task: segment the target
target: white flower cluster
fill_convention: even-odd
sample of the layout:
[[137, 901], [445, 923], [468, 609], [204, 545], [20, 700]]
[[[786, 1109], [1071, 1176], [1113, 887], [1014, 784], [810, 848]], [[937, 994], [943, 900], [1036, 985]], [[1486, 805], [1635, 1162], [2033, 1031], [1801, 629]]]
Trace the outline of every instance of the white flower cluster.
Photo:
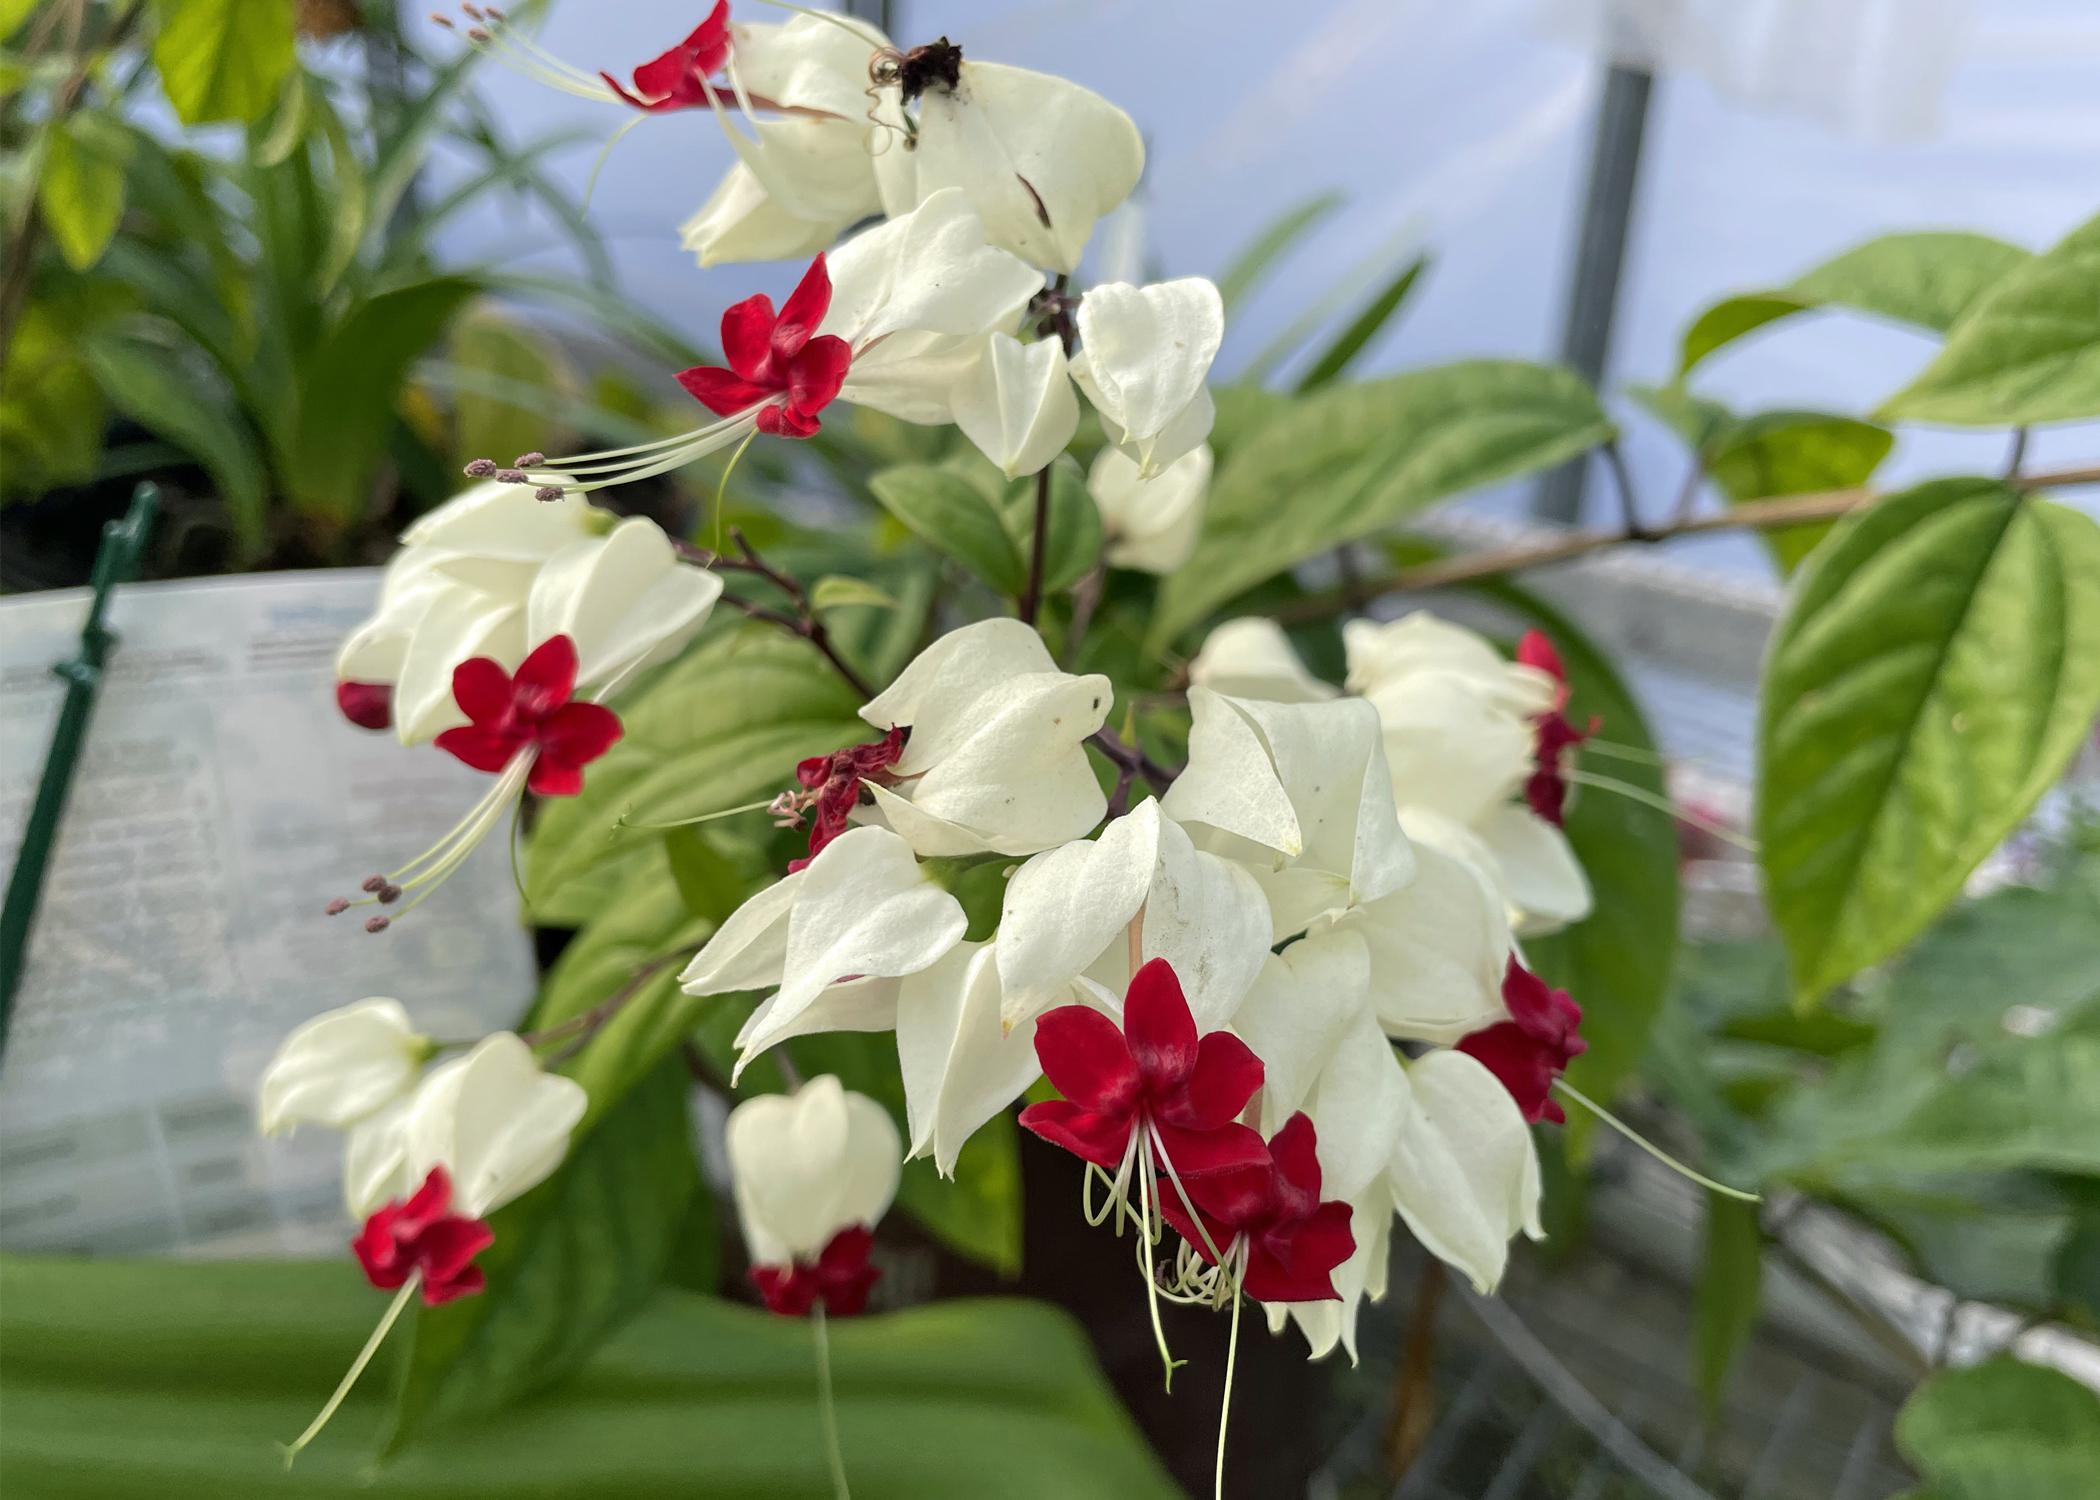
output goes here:
[[[1342, 1301], [1289, 1304], [1316, 1352], [1353, 1342], [1356, 1303], [1381, 1292], [1387, 1227], [1396, 1212], [1423, 1243], [1486, 1289], [1499, 1280], [1513, 1233], [1538, 1234], [1539, 1169], [1523, 1112], [1494, 1072], [1449, 1044], [1508, 1019], [1501, 990], [1515, 944], [1510, 890], [1531, 888], [1537, 874], [1514, 852], [1465, 831], [1494, 821], [1529, 762], [1529, 718], [1551, 699], [1543, 674], [1504, 662], [1481, 638], [1425, 615], [1352, 633], [1352, 675], [1375, 685], [1367, 699], [1325, 690], [1249, 621], [1226, 626], [1198, 660], [1188, 764], [1164, 795], [1109, 820], [1083, 746], [1111, 708], [1107, 682], [1057, 671], [1033, 631], [1010, 620], [983, 621], [943, 636], [862, 712], [872, 726], [910, 726], [896, 786], [873, 786], [851, 829], [729, 917], [681, 976], [688, 994], [766, 993], [738, 1039], [742, 1064], [791, 1036], [834, 1030], [895, 1030], [908, 1107], [909, 1151], [950, 1170], [965, 1140], [1039, 1078], [1034, 1022], [1052, 1007], [1081, 1003], [1115, 1017], [1136, 967], [1160, 957], [1178, 974], [1199, 1030], [1236, 1032], [1267, 1065], [1257, 1110], [1264, 1135], [1302, 1109], [1316, 1125], [1325, 1195], [1353, 1205], [1358, 1251], [1335, 1275]], [[926, 861], [980, 852], [1030, 857], [1010, 870], [995, 935], [970, 942], [963, 907]], [[1482, 730], [1519, 742], [1521, 754], [1491, 788], [1482, 771]], [[1420, 708], [1465, 696], [1449, 677], [1473, 684], [1464, 719]], [[1541, 836], [1572, 871], [1558, 829]], [[1556, 909], [1577, 916], [1587, 895], [1576, 891]], [[1433, 1045], [1408, 1060], [1393, 1039]]]

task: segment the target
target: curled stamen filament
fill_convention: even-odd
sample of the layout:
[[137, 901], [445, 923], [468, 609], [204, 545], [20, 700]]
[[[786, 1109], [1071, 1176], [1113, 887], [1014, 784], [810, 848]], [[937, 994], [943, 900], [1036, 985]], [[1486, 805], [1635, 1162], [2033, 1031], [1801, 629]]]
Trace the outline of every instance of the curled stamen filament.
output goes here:
[[1760, 851], [1758, 842], [1643, 787], [1613, 777], [1569, 767], [1563, 774], [1568, 782], [1625, 797], [1641, 805], [1649, 807], [1753, 855]]
[[1633, 1129], [1614, 1114], [1562, 1079], [1554, 1081], [1556, 1091], [1581, 1106], [1666, 1167], [1709, 1191], [1740, 1201], [1755, 1203], [1762, 1200], [1759, 1194], [1732, 1187], [1702, 1174], [1676, 1159]]
[[404, 865], [381, 878], [383, 882], [377, 893], [329, 907], [332, 912], [383, 902], [390, 903], [411, 892], [413, 897], [390, 917], [373, 919], [373, 931], [382, 930], [420, 905], [446, 879], [458, 869], [521, 796], [536, 753], [530, 748], [513, 757], [490, 787], [468, 812], [429, 848]]
[[334, 1392], [310, 1424], [296, 1439], [283, 1447], [285, 1467], [289, 1471], [298, 1456], [326, 1427], [363, 1373], [421, 1284], [421, 1272], [409, 1275]]

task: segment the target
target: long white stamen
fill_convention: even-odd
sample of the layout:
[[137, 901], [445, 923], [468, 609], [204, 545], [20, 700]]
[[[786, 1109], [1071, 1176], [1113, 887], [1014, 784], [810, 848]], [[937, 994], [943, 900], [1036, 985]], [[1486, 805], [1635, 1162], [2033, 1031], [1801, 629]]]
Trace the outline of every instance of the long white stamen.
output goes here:
[[1160, 1298], [1150, 1254], [1160, 1235], [1154, 1232], [1156, 1196], [1156, 1180], [1152, 1169], [1149, 1152], [1143, 1152], [1139, 1160], [1139, 1177], [1141, 1224], [1135, 1243], [1138, 1264], [1147, 1290], [1149, 1315], [1156, 1342], [1164, 1367], [1164, 1389], [1170, 1394], [1173, 1374], [1184, 1362], [1173, 1359], [1164, 1331], [1159, 1306]]
[[812, 1309], [812, 1322], [819, 1391], [819, 1404], [829, 1466], [836, 1500], [850, 1500], [839, 1433], [832, 1377], [825, 1309], [820, 1300]]
[[1196, 1226], [1205, 1247], [1209, 1250], [1213, 1264], [1223, 1265], [1224, 1257], [1212, 1239], [1207, 1227], [1191, 1201], [1166, 1151], [1164, 1142], [1156, 1125], [1148, 1115], [1145, 1122], [1153, 1148], [1157, 1152], [1159, 1161], [1165, 1165], [1169, 1179], [1175, 1188], [1185, 1211]]
[[357, 1382], [421, 1284], [422, 1277], [420, 1271], [412, 1274], [400, 1289], [330, 1398], [306, 1429], [283, 1449], [286, 1470], [290, 1470], [298, 1456], [325, 1428]]
[[617, 827], [650, 831], [665, 830], [691, 826], [745, 813], [767, 809], [773, 804], [771, 798], [689, 818], [662, 822], [642, 822], [630, 820], [624, 812], [615, 821]]
[[1232, 1279], [1232, 1311], [1215, 1464], [1214, 1500], [1224, 1500], [1224, 1482], [1227, 1436], [1235, 1373], [1245, 1263], [1247, 1254], [1243, 1239], [1235, 1245], [1239, 1274]]
[[1739, 1201], [1755, 1203], [1761, 1201], [1761, 1195], [1729, 1186], [1704, 1175], [1682, 1163], [1637, 1132], [1616, 1116], [1564, 1080], [1559, 1078], [1554, 1084], [1555, 1089], [1585, 1109], [1664, 1165], [1702, 1187], [1726, 1197]]
[[1760, 846], [1757, 842], [1643, 787], [1615, 778], [1570, 767], [1562, 773], [1564, 779], [1573, 784], [1591, 787], [1618, 795], [1658, 811], [1753, 855], [1759, 853]]

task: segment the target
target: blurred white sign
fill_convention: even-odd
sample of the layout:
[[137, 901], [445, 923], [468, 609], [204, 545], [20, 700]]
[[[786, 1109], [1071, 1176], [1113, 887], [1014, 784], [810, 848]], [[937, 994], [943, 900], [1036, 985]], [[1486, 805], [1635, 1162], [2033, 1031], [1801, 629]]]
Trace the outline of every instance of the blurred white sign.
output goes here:
[[[51, 862], [0, 1076], [0, 1248], [126, 1252], [187, 1246], [256, 1252], [313, 1249], [340, 1231], [335, 1139], [317, 1131], [290, 1143], [263, 1143], [253, 1132], [252, 1083], [285, 1030], [317, 1012], [372, 994], [399, 997], [431, 1034], [461, 1036], [513, 1023], [532, 997], [535, 972], [502, 842], [493, 838], [439, 894], [385, 934], [365, 934], [355, 915], [327, 919], [324, 902], [427, 847], [478, 796], [483, 778], [428, 746], [412, 750], [341, 721], [332, 702], [334, 648], [376, 595], [376, 569], [126, 586], [112, 600], [113, 652]], [[61, 692], [50, 667], [77, 652], [84, 590], [0, 601], [0, 859], [10, 868], [40, 773]]]

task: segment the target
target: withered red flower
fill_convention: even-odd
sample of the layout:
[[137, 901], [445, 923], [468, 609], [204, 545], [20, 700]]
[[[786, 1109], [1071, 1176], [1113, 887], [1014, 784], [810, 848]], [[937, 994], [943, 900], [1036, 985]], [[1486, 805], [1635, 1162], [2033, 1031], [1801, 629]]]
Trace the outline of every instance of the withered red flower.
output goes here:
[[795, 775], [799, 784], [815, 794], [808, 804], [812, 817], [807, 856], [790, 862], [789, 873], [801, 869], [849, 826], [849, 815], [857, 804], [863, 781], [887, 781], [887, 771], [897, 763], [902, 753], [908, 731], [894, 725], [881, 739], [799, 761]]
[[1246, 1259], [1241, 1290], [1263, 1302], [1293, 1302], [1337, 1299], [1331, 1275], [1355, 1251], [1350, 1204], [1322, 1199], [1315, 1127], [1303, 1112], [1293, 1114], [1268, 1142], [1266, 1163], [1198, 1179], [1188, 1185], [1189, 1196], [1202, 1220], [1200, 1229], [1177, 1193], [1161, 1193], [1161, 1215], [1206, 1261], [1215, 1262], [1211, 1246], [1232, 1258], [1234, 1242], [1242, 1243]]
[[410, 1198], [388, 1202], [372, 1213], [350, 1245], [374, 1288], [398, 1289], [413, 1275], [420, 1275], [420, 1296], [432, 1307], [483, 1290], [486, 1278], [473, 1261], [494, 1239], [486, 1222], [450, 1212], [452, 1183], [443, 1166], [434, 1166], [419, 1189]]
[[1571, 691], [1564, 665], [1555, 646], [1545, 633], [1535, 628], [1527, 630], [1518, 643], [1516, 658], [1519, 663], [1546, 672], [1557, 684], [1551, 708], [1534, 717], [1534, 746], [1533, 769], [1524, 786], [1526, 803], [1537, 816], [1556, 827], [1564, 825], [1567, 792], [1566, 755], [1601, 728], [1601, 721], [1593, 715], [1587, 729], [1579, 730], [1564, 716]]
[[1265, 1077], [1262, 1062], [1240, 1039], [1222, 1030], [1200, 1036], [1176, 973], [1165, 959], [1152, 959], [1134, 974], [1125, 996], [1122, 1028], [1104, 1014], [1079, 1004], [1052, 1009], [1039, 1018], [1033, 1044], [1044, 1072], [1065, 1098], [1029, 1105], [1019, 1122], [1035, 1134], [1112, 1173], [1124, 1163], [1133, 1134], [1156, 1129], [1166, 1168], [1186, 1179], [1266, 1162], [1266, 1150], [1258, 1133], [1236, 1120]]
[[872, 1288], [883, 1273], [869, 1262], [874, 1236], [866, 1225], [853, 1225], [841, 1230], [827, 1243], [814, 1263], [795, 1262], [787, 1265], [754, 1265], [747, 1274], [771, 1312], [788, 1316], [805, 1316], [820, 1299], [828, 1315], [845, 1316], [862, 1312]]
[[820, 430], [819, 412], [838, 394], [851, 363], [852, 350], [843, 338], [814, 334], [829, 308], [832, 292], [824, 255], [820, 252], [777, 315], [770, 298], [762, 293], [732, 306], [724, 313], [721, 327], [723, 351], [729, 367], [696, 366], [679, 372], [676, 378], [687, 392], [718, 416], [735, 416], [760, 402], [770, 402], [757, 412], [758, 430], [777, 436], [805, 438]]
[[719, 0], [707, 17], [681, 42], [633, 70], [631, 92], [606, 72], [598, 75], [623, 102], [646, 112], [666, 112], [686, 108], [709, 107], [706, 80], [723, 67], [731, 47], [728, 0]]
[[1456, 1047], [1481, 1062], [1505, 1085], [1529, 1122], [1565, 1123], [1565, 1111], [1551, 1096], [1551, 1086], [1572, 1059], [1586, 1050], [1587, 1044], [1578, 1034], [1583, 1012], [1566, 991], [1554, 988], [1510, 958], [1501, 992], [1511, 1018], [1464, 1037]]
[[479, 656], [462, 662], [453, 673], [454, 699], [471, 722], [437, 735], [435, 744], [479, 771], [500, 772], [521, 752], [531, 748], [535, 754], [527, 782], [528, 789], [542, 796], [575, 795], [583, 786], [582, 767], [606, 752], [623, 734], [618, 716], [599, 703], [573, 701], [578, 656], [572, 638], [557, 634], [534, 649], [511, 675], [492, 659]]

